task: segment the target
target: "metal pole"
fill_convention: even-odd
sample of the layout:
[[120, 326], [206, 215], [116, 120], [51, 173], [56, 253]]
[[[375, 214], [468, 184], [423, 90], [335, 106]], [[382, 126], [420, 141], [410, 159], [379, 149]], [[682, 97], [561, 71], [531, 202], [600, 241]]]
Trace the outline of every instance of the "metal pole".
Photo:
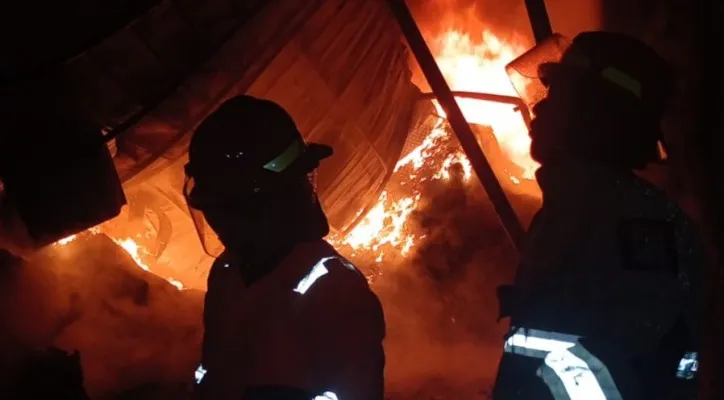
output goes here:
[[553, 32], [549, 17], [547, 12], [544, 0], [524, 0], [536, 43], [540, 43], [552, 35]]
[[[530, 130], [531, 118], [526, 104], [520, 98], [516, 97], [502, 95], [483, 93], [463, 91], [452, 91], [453, 96], [457, 98], [467, 98], [479, 100], [509, 104], [515, 106], [513, 110], [520, 113], [527, 128]], [[436, 99], [435, 93], [430, 93], [423, 93], [421, 99]]]
[[470, 127], [461, 111], [430, 50], [427, 45], [408, 8], [403, 0], [387, 0], [413, 53], [421, 67], [422, 71], [446, 114], [449, 122], [469, 160], [476, 174], [488, 195], [497, 213], [500, 220], [514, 247], [520, 252], [524, 241], [525, 233], [520, 222], [495, 175], [491, 166], [482, 151]]
[[[518, 107], [526, 107], [525, 103], [520, 98], [511, 96], [465, 91], [452, 91], [453, 97], [460, 97], [492, 102], [508, 104]], [[423, 93], [421, 97], [428, 99], [434, 99], [437, 97], [433, 91], [428, 93]]]

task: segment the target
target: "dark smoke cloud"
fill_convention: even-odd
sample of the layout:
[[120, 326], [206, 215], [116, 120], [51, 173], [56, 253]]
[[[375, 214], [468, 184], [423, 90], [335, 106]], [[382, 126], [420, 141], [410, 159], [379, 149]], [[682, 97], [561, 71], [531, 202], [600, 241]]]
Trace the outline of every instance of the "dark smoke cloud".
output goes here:
[[85, 389], [92, 398], [112, 398], [127, 389], [150, 384], [160, 387], [187, 382], [198, 362], [202, 330], [203, 292], [179, 291], [162, 279], [142, 270], [123, 250], [104, 234], [81, 236], [62, 247], [49, 246], [27, 263], [7, 270], [0, 275], [0, 321], [7, 323], [0, 330], [0, 373], [0, 393], [4, 393], [3, 386], [37, 350], [54, 346], [69, 352], [79, 350], [84, 371]]

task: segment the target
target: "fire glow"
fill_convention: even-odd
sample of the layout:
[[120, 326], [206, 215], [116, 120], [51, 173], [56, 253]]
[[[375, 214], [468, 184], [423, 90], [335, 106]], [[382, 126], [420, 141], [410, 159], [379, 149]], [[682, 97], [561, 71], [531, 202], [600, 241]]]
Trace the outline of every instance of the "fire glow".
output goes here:
[[[507, 43], [488, 31], [483, 31], [479, 39], [475, 40], [469, 35], [454, 29], [449, 29], [434, 38], [427, 38], [438, 65], [452, 90], [514, 96], [518, 97], [505, 71], [505, 65], [527, 49], [523, 43]], [[362, 251], [376, 252], [375, 262], [383, 261], [385, 257], [384, 245], [390, 245], [402, 256], [406, 256], [423, 237], [416, 235], [406, 222], [418, 206], [421, 197], [420, 190], [414, 190], [410, 193], [399, 193], [388, 190], [383, 192], [378, 201], [361, 222], [342, 238], [333, 236], [327, 239], [337, 247], [350, 247], [352, 257]], [[491, 127], [502, 152], [523, 171], [518, 177], [508, 173], [510, 181], [518, 186], [523, 180], [533, 180], [538, 165], [529, 154], [530, 140], [524, 119], [510, 105], [466, 98], [456, 98], [457, 102], [468, 122]], [[458, 163], [462, 168], [464, 181], [468, 182], [472, 176], [472, 169], [468, 159], [459, 147], [453, 150], [439, 144], [451, 139], [444, 120], [445, 114], [439, 105], [434, 102], [440, 119], [421, 144], [397, 162], [392, 180], [399, 180], [401, 186], [411, 186], [430, 179], [449, 181], [451, 165]]]
[[[421, 203], [423, 185], [432, 181], [448, 182], [455, 179], [467, 184], [472, 180], [472, 166], [460, 147], [451, 136], [441, 107], [433, 101], [437, 114], [432, 128], [421, 144], [398, 161], [388, 187], [359, 223], [343, 237], [332, 235], [326, 239], [346, 255], [356, 256], [364, 253], [378, 263], [396, 255], [405, 257], [426, 237], [416, 232], [409, 223], [410, 217]], [[450, 29], [427, 41], [440, 67], [452, 90], [513, 96], [517, 95], [505, 72], [505, 65], [524, 52], [527, 46], [521, 43], [509, 43], [484, 30], [478, 39], [454, 29]], [[538, 165], [529, 155], [530, 139], [523, 118], [511, 105], [464, 98], [457, 98], [458, 104], [468, 122], [491, 127], [499, 145], [505, 156], [521, 169], [521, 173], [516, 176], [505, 170], [511, 183], [517, 185], [526, 180], [531, 180]], [[103, 224], [88, 231], [92, 234], [104, 232], [130, 255], [142, 270], [153, 272], [148, 262], [154, 259], [141, 244], [143, 240], [140, 232], [137, 240], [124, 234], [117, 237], [113, 236], [114, 229], [103, 229]], [[77, 234], [56, 242], [55, 246], [62, 246], [77, 239]], [[173, 277], [163, 277], [180, 290], [185, 286]], [[453, 176], [453, 166], [457, 166], [458, 176]]]
[[[91, 228], [79, 234], [69, 236], [59, 240], [54, 243], [54, 246], [64, 246], [78, 239], [80, 235], [86, 235], [84, 234], [95, 235], [101, 233], [105, 233], [134, 260], [137, 266], [147, 272], [154, 273], [144, 259], [147, 254], [147, 250], [137, 243], [138, 242], [131, 238], [116, 238], [112, 236], [104, 230], [104, 224]], [[170, 277], [166, 277], [165, 280], [175, 287], [180, 290], [184, 289], [184, 285], [179, 281]]]

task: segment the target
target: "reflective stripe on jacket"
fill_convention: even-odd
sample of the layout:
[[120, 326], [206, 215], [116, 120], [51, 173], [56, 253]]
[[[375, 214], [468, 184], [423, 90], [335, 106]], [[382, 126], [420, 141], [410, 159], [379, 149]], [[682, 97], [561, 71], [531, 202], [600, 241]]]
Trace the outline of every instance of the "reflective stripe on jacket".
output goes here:
[[[639, 355], [650, 354], [679, 319], [684, 319], [694, 343], [698, 342], [698, 330], [701, 289], [701, 272], [705, 259], [701, 238], [690, 218], [661, 191], [631, 173], [612, 170], [591, 163], [572, 162], [540, 169], [538, 176], [543, 193], [544, 202], [531, 227], [516, 278], [515, 284], [519, 299], [518, 325], [585, 336], [598, 335], [619, 343], [626, 351]], [[661, 263], [663, 268], [631, 268], [627, 262], [638, 262], [643, 258], [650, 258], [649, 264]]]
[[[543, 191], [543, 206], [534, 219], [516, 276], [514, 290], [501, 291], [510, 302], [511, 324], [554, 334], [587, 339], [604, 349], [590, 352], [602, 360], [609, 354], [613, 358], [600, 364], [609, 371], [623, 396], [606, 388], [612, 383], [598, 376], [595, 382], [603, 389], [583, 396], [613, 398], [636, 398], [635, 393], [650, 393], [649, 385], [657, 380], [647, 376], [647, 382], [623, 382], [618, 380], [639, 379], [639, 374], [630, 373], [632, 360], [655, 360], [681, 321], [685, 321], [684, 338], [672, 346], [689, 346], [695, 352], [699, 336], [698, 322], [701, 305], [701, 273], [705, 259], [701, 239], [691, 219], [661, 191], [629, 172], [612, 170], [592, 163], [568, 161], [541, 168], [538, 173], [538, 181]], [[547, 352], [540, 358], [522, 357], [516, 353], [505, 353], [500, 365], [496, 387], [497, 399], [542, 399], [540, 392], [575, 398], [565, 385], [554, 388], [542, 383], [565, 382], [566, 375], [549, 374], [556, 368], [539, 368], [555, 356], [571, 371], [595, 370], [593, 357], [586, 367], [566, 353], [567, 348], [557, 352]], [[669, 385], [677, 372], [677, 358], [683, 355], [669, 357], [658, 383]], [[572, 349], [579, 348], [579, 341], [564, 341]], [[523, 386], [531, 388], [531, 395], [524, 394]], [[521, 334], [514, 328], [511, 337]], [[580, 378], [579, 382], [594, 382]]]
[[382, 344], [385, 333], [385, 326], [381, 305], [362, 274], [325, 242], [321, 241], [300, 244], [271, 273], [246, 288], [238, 270], [225, 267], [224, 259], [217, 260], [210, 273], [204, 314], [205, 326], [202, 361], [203, 376], [197, 390], [199, 399], [239, 399], [247, 387], [277, 385], [300, 388], [309, 393], [334, 393], [340, 400], [369, 399], [382, 399], [384, 359]]

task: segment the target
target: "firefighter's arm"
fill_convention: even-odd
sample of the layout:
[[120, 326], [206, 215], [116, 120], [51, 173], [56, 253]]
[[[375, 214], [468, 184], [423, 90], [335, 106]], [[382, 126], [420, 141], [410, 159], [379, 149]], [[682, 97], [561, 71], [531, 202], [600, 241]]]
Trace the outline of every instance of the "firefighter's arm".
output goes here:
[[233, 375], [234, 357], [230, 355], [236, 348], [236, 343], [226, 343], [226, 336], [223, 331], [229, 328], [229, 317], [230, 303], [234, 298], [244, 287], [239, 272], [227, 266], [227, 261], [220, 257], [212, 264], [207, 283], [207, 291], [205, 296], [203, 317], [204, 327], [204, 334], [202, 346], [202, 359], [193, 376], [197, 383], [194, 389], [195, 399], [204, 399], [217, 398], [216, 392], [225, 390], [239, 383], [239, 379], [229, 378], [225, 375]]
[[333, 379], [335, 387], [329, 388], [339, 399], [350, 400], [382, 400], [384, 393], [384, 352], [382, 344], [385, 334], [385, 323], [381, 304], [362, 277], [350, 275], [358, 272], [336, 268], [331, 270], [330, 277], [336, 279], [320, 280], [320, 290], [314, 300], [322, 311], [317, 324], [318, 334], [325, 340], [319, 343], [328, 356], [330, 375]]

